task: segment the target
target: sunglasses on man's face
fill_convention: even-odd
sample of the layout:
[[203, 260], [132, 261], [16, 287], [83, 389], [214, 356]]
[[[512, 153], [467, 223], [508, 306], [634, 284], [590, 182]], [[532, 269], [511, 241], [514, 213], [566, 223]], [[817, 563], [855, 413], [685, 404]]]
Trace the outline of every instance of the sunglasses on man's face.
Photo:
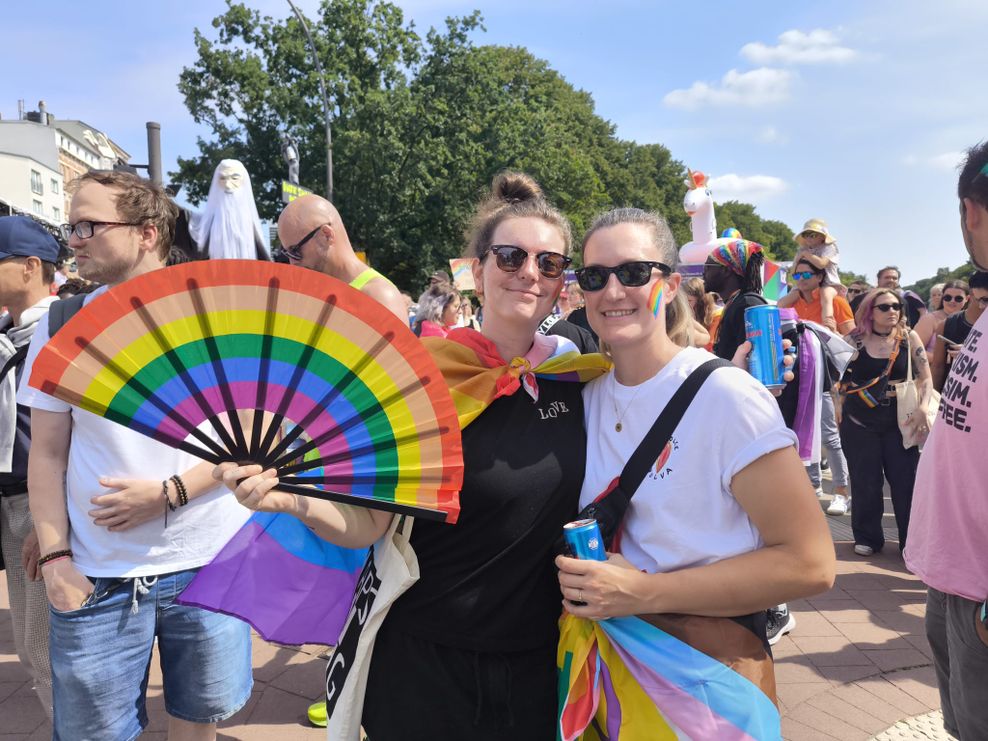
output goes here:
[[[516, 272], [522, 267], [530, 254], [522, 248], [512, 245], [494, 245], [490, 247], [490, 252], [494, 254], [497, 267], [502, 271], [511, 273]], [[555, 252], [541, 252], [533, 255], [538, 269], [542, 276], [549, 279], [558, 279], [572, 262], [571, 258]]]
[[901, 312], [902, 306], [900, 303], [886, 303], [884, 304], [875, 304], [874, 308], [879, 311], [885, 313], [892, 311]]
[[847, 290], [847, 294], [850, 295], [855, 295], [859, 294], [863, 292], [863, 289], [857, 288], [848, 288]]
[[948, 303], [963, 302], [966, 300], [966, 297], [962, 295], [942, 295], [942, 302]]
[[302, 261], [302, 247], [316, 235], [325, 225], [319, 225], [298, 242], [292, 245], [282, 247], [282, 251], [288, 258], [297, 262]]
[[793, 273], [793, 278], [797, 280], [807, 280], [812, 278], [816, 275], [811, 271], [804, 271], [800, 272]]
[[597, 266], [587, 266], [576, 271], [576, 275], [579, 286], [585, 291], [599, 291], [605, 287], [611, 274], [614, 274], [622, 285], [628, 287], [639, 287], [648, 283], [651, 278], [652, 270], [657, 269], [665, 276], [671, 275], [672, 269], [664, 263], [651, 261], [631, 261], [613, 267]]

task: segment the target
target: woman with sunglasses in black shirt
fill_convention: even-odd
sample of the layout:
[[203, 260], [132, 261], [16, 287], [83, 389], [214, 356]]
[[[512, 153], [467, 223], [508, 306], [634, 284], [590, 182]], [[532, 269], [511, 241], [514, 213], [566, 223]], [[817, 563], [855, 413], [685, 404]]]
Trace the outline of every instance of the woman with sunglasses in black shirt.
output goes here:
[[[884, 512], [883, 492], [885, 480], [889, 482], [898, 535], [900, 552], [905, 547], [915, 478], [919, 457], [919, 446], [905, 448], [897, 419], [897, 405], [893, 385], [906, 380], [910, 363], [919, 391], [919, 409], [925, 409], [932, 391], [932, 381], [929, 364], [923, 344], [916, 332], [907, 328], [901, 296], [889, 287], [872, 290], [862, 301], [855, 316], [856, 329], [849, 337], [857, 346], [858, 350], [842, 381], [840, 400], [837, 407], [842, 446], [847, 459], [852, 489], [852, 527], [855, 541], [854, 552], [862, 556], [870, 556], [882, 549], [885, 542], [882, 520]], [[929, 433], [925, 414], [917, 413], [910, 420], [921, 437]]]

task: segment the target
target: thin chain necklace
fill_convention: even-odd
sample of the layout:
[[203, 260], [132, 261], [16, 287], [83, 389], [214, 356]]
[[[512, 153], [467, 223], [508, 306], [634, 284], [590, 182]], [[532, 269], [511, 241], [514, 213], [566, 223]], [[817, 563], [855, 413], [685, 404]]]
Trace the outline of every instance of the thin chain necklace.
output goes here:
[[611, 399], [614, 409], [616, 418], [615, 429], [616, 432], [621, 432], [623, 428], [622, 421], [623, 418], [634, 402], [639, 392], [644, 384], [640, 384], [636, 389], [631, 399], [621, 412], [619, 411], [616, 396], [617, 381], [614, 378], [614, 390], [612, 390]]

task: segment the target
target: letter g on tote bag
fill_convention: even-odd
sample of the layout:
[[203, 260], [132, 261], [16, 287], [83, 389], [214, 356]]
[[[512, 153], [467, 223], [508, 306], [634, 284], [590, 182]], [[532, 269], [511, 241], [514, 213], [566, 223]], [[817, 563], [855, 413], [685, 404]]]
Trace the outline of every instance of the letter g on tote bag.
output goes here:
[[349, 615], [338, 645], [327, 668], [326, 693], [328, 723], [327, 728], [329, 741], [359, 741], [362, 711], [375, 638], [391, 606], [419, 577], [418, 561], [409, 542], [413, 522], [411, 518], [396, 516], [386, 534], [372, 546], [357, 586]]

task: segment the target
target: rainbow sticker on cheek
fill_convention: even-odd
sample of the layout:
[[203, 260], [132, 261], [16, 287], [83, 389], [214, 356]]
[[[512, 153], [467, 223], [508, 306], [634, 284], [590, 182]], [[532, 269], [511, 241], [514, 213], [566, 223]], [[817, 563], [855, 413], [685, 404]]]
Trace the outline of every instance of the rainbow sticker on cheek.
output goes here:
[[664, 285], [664, 281], [660, 278], [654, 285], [649, 298], [649, 305], [654, 316], [657, 317], [661, 308]]

